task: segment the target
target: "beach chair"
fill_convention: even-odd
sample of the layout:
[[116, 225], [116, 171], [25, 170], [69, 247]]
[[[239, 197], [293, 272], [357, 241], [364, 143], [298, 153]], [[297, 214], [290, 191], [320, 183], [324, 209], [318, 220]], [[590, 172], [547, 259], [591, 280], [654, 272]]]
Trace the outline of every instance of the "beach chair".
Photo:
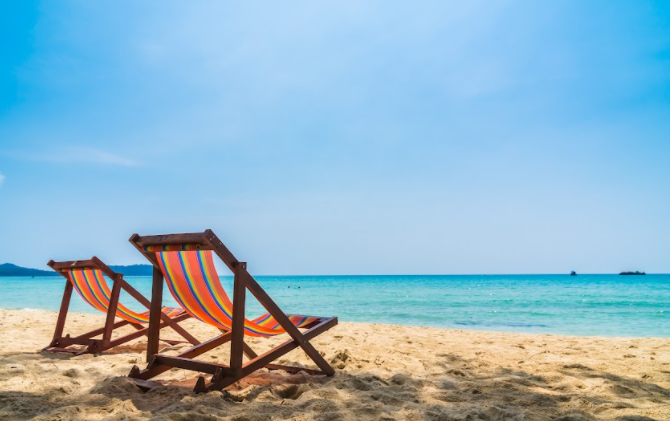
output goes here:
[[[148, 300], [124, 280], [123, 275], [113, 271], [94, 255], [90, 260], [57, 262], [51, 260], [47, 265], [67, 279], [53, 338], [49, 346], [45, 347], [43, 351], [58, 352], [67, 352], [75, 354], [92, 353], [97, 354], [119, 345], [148, 334], [149, 312], [137, 313], [118, 302], [121, 290], [125, 291], [148, 310], [151, 304]], [[73, 337], [68, 334], [63, 337], [63, 333], [73, 288], [86, 303], [107, 315], [104, 327]], [[180, 309], [164, 307], [160, 311], [158, 328], [170, 327], [182, 336], [190, 343], [196, 345], [201, 343], [177, 323], [191, 317], [188, 313]], [[137, 331], [112, 339], [113, 331], [124, 326], [131, 326]], [[114, 286], [110, 289], [103, 274], [112, 280]], [[184, 341], [163, 340], [169, 344], [183, 343]], [[85, 349], [69, 348], [73, 345], [85, 345]], [[116, 321], [116, 316], [122, 320]]]
[[[298, 373], [334, 375], [334, 370], [312, 345], [309, 341], [337, 324], [337, 318], [285, 314], [247, 271], [246, 262], [239, 262], [210, 229], [200, 233], [145, 236], [133, 235], [129, 241], [154, 265], [152, 299], [147, 350], [147, 367], [142, 371], [135, 365], [128, 376], [134, 378], [139, 386], [147, 390], [159, 385], [148, 380], [173, 368], [179, 368], [207, 374], [212, 376], [208, 383], [202, 375], [197, 380], [194, 392], [204, 392], [222, 389], [262, 368]], [[194, 318], [217, 328], [222, 334], [173, 356], [158, 353], [159, 330], [158, 326], [164, 280], [173, 297], [182, 308]], [[253, 337], [268, 337], [278, 335], [286, 332], [291, 339], [258, 356], [245, 341], [245, 335]], [[301, 347], [320, 369], [310, 369], [272, 363], [290, 351]], [[233, 298], [232, 303], [221, 284], [214, 265], [213, 253], [217, 255], [234, 275]], [[193, 359], [230, 341], [230, 364], [219, 364]], [[245, 299], [247, 289], [269, 313], [252, 320], [245, 319]], [[243, 363], [243, 355], [249, 360]]]

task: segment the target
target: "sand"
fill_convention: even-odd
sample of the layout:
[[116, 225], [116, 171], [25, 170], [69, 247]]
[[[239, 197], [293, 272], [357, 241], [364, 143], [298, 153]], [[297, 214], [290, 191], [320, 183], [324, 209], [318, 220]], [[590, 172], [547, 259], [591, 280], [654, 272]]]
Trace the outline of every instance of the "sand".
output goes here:
[[[167, 386], [144, 393], [125, 377], [134, 363], [143, 366], [145, 340], [141, 339], [100, 356], [84, 355], [76, 357], [38, 352], [50, 340], [56, 317], [53, 311], [0, 311], [0, 420], [220, 420], [261, 420], [280, 419], [303, 420], [569, 420], [670, 420], [670, 338], [612, 338], [514, 334], [356, 323], [342, 323], [312, 342], [337, 369], [333, 378], [300, 374], [290, 375], [262, 370], [225, 391], [197, 395], [190, 392], [196, 373], [175, 369], [160, 377]], [[96, 315], [71, 314], [67, 326], [73, 334], [98, 327], [104, 318]], [[194, 320], [183, 324], [200, 339], [213, 336], [218, 332]], [[301, 350], [294, 350], [281, 360], [312, 366]], [[286, 338], [251, 339], [252, 348], [260, 351]], [[227, 350], [223, 347], [199, 358], [226, 362]], [[177, 345], [164, 348], [167, 353], [185, 349], [188, 345]]]

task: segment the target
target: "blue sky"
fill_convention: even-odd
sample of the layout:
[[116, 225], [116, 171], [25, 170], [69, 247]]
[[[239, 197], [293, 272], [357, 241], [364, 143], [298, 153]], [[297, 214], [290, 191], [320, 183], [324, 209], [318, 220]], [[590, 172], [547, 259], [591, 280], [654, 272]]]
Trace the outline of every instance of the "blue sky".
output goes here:
[[341, 1], [276, 3], [87, 1], [39, 2], [14, 0], [0, 5], [0, 46], [0, 260], [40, 268], [50, 259], [82, 259], [95, 254], [112, 264], [140, 263], [142, 257], [126, 242], [131, 233], [153, 234], [213, 229], [255, 274], [376, 274], [613, 272], [631, 269], [670, 273], [670, 5], [663, 1], [477, 1], [459, 2]]

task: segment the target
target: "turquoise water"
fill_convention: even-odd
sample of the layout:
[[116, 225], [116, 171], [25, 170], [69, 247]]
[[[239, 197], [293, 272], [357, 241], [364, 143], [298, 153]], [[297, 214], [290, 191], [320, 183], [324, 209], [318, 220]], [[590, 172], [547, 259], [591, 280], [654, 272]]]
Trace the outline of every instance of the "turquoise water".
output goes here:
[[[451, 276], [323, 276], [257, 277], [258, 281], [286, 312], [325, 316], [336, 315], [342, 321], [400, 324], [462, 329], [514, 332], [609, 336], [670, 337], [670, 275], [625, 276], [613, 275], [505, 275]], [[27, 278], [0, 278], [0, 308], [58, 310], [65, 280], [59, 277]], [[149, 298], [151, 288], [151, 277], [126, 277], [129, 282]], [[78, 312], [96, 312], [77, 296], [72, 299], [71, 309]], [[249, 295], [248, 314], [259, 315], [263, 312], [259, 304]], [[224, 285], [232, 296], [232, 278], [221, 278]], [[135, 310], [141, 309], [126, 296], [121, 301]], [[167, 291], [164, 304], [177, 306]]]

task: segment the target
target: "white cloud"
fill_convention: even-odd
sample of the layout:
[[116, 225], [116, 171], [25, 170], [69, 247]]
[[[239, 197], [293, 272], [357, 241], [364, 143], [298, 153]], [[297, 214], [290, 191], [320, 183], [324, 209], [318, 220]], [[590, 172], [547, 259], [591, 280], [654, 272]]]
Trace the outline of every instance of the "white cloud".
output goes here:
[[0, 174], [0, 186], [2, 186], [2, 184], [3, 184], [6, 177], [1, 173]]
[[70, 153], [60, 156], [61, 159], [68, 162], [82, 162], [108, 165], [127, 166], [135, 166], [139, 165], [139, 162], [121, 155], [94, 148], [81, 148], [75, 147], [70, 149]]
[[116, 166], [139, 166], [140, 162], [116, 153], [109, 152], [101, 149], [86, 147], [65, 147], [65, 148], [40, 155], [21, 153], [15, 153], [12, 155], [18, 158], [58, 163], [79, 163], [98, 164]]

